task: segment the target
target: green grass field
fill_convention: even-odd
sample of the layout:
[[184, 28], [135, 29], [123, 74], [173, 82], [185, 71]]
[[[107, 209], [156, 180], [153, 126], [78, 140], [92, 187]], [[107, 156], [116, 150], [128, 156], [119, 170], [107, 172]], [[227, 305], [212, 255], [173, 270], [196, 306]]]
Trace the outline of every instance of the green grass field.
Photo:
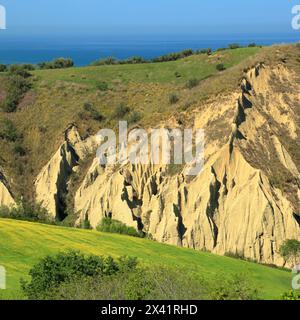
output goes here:
[[[107, 81], [111, 86], [115, 82], [130, 83], [128, 82], [143, 83], [170, 83], [179, 84], [184, 82], [191, 78], [195, 78], [202, 80], [213, 75], [219, 73], [216, 69], [216, 64], [223, 63], [227, 69], [235, 65], [260, 51], [258, 46], [253, 48], [241, 48], [233, 50], [229, 49], [213, 53], [210, 57], [206, 54], [195, 55], [175, 61], [159, 63], [150, 63], [131, 65], [117, 65], [97, 66], [52, 70], [38, 70], [33, 73], [41, 80], [49, 83], [53, 83], [58, 80], [95, 86], [99, 81]], [[180, 76], [175, 75], [176, 71]]]
[[99, 232], [37, 224], [13, 220], [0, 219], [0, 264], [7, 269], [7, 290], [0, 291], [0, 299], [12, 299], [23, 298], [19, 288], [19, 281], [21, 277], [27, 278], [28, 271], [38, 260], [46, 255], [69, 249], [79, 250], [87, 254], [109, 255], [116, 257], [125, 255], [137, 257], [144, 264], [161, 264], [176, 267], [187, 273], [195, 273], [210, 279], [221, 273], [231, 274], [246, 273], [260, 290], [261, 297], [265, 299], [279, 299], [282, 293], [290, 289], [291, 275], [288, 271], [271, 268], [261, 265], [231, 258], [218, 256], [206, 252], [202, 252], [160, 244], [149, 240]]

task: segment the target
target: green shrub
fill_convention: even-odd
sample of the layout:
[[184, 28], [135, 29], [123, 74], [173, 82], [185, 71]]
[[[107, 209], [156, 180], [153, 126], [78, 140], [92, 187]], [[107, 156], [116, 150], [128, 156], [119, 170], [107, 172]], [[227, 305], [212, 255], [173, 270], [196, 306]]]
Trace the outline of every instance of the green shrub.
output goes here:
[[79, 114], [80, 118], [83, 119], [87, 119], [85, 120], [92, 119], [97, 121], [101, 121], [105, 119], [104, 118], [100, 113], [100, 112], [96, 110], [92, 103], [88, 102], [86, 102], [83, 107], [84, 111], [84, 112]]
[[181, 76], [181, 75], [177, 70], [174, 74], [176, 78], [180, 78]]
[[0, 72], [6, 72], [8, 70], [6, 65], [2, 64], [0, 64]]
[[175, 94], [171, 94], [169, 97], [169, 103], [172, 104], [176, 104], [179, 100], [178, 96]]
[[11, 65], [9, 68], [9, 73], [12, 75], [19, 76], [23, 78], [29, 78], [31, 75], [29, 71], [33, 71], [34, 69], [35, 68], [31, 65]]
[[136, 111], [134, 111], [130, 113], [126, 119], [129, 125], [130, 124], [134, 124], [138, 122], [142, 119], [142, 115], [138, 112]]
[[255, 43], [251, 43], [247, 46], [250, 48], [251, 47], [257, 47], [257, 44]]
[[58, 58], [54, 60], [49, 62], [44, 62], [38, 63], [38, 68], [41, 69], [60, 69], [69, 68], [74, 66], [74, 62], [72, 59], [68, 58]]
[[127, 235], [135, 237], [139, 237], [143, 238], [145, 235], [141, 232], [132, 227], [129, 227], [120, 221], [114, 220], [108, 217], [104, 217], [101, 221], [99, 225], [97, 227], [97, 231], [104, 232], [114, 233]]
[[279, 251], [281, 256], [286, 260], [286, 261], [291, 262], [295, 265], [294, 266], [298, 264], [300, 260], [300, 241], [293, 239], [289, 239], [291, 240], [286, 240], [281, 246]]
[[96, 85], [97, 89], [101, 91], [106, 91], [110, 88], [109, 87], [107, 83], [103, 81], [104, 82], [98, 82]]
[[236, 49], [240, 48], [240, 45], [236, 43], [231, 43], [233, 44], [229, 44], [228, 48], [229, 46], [229, 49]]
[[113, 114], [113, 118], [117, 119], [121, 119], [125, 117], [129, 112], [130, 114], [130, 108], [123, 103], [122, 103], [116, 107]]
[[[16, 74], [13, 73], [9, 76], [8, 81], [8, 90], [6, 98], [2, 104], [1, 107], [2, 111], [10, 113], [16, 111], [17, 108], [20, 101], [26, 92], [31, 89], [31, 84], [27, 78], [21, 75], [22, 73], [23, 72], [19, 72]], [[28, 71], [23, 71], [26, 72]]]
[[281, 300], [298, 300], [296, 301], [300, 300], [300, 292], [297, 292], [293, 290], [290, 291], [285, 293], [281, 296]]
[[226, 66], [225, 68], [224, 64], [220, 63], [222, 64], [217, 64], [216, 67], [217, 70], [221, 72], [222, 71], [226, 70]]
[[19, 143], [15, 143], [13, 147], [13, 150], [14, 154], [15, 154], [22, 157], [26, 155], [26, 150], [22, 145], [22, 144], [18, 142]]
[[194, 52], [192, 49], [188, 49], [177, 53], [172, 53], [165, 55], [152, 59], [152, 62], [161, 62], [174, 61], [190, 56], [194, 54]]
[[200, 82], [199, 79], [193, 78], [194, 79], [189, 79], [187, 83], [186, 84], [186, 88], [191, 89], [199, 85]]
[[104, 58], [94, 62], [90, 65], [94, 66], [109, 65], [114, 65], [118, 64], [118, 62], [115, 58], [111, 57], [106, 57], [108, 58]]
[[53, 223], [53, 219], [50, 216], [46, 209], [44, 209], [41, 205], [27, 201], [24, 199], [19, 199], [16, 205], [9, 208], [4, 206], [0, 207], [0, 217], [2, 218], [6, 218], [34, 222]]
[[18, 132], [15, 126], [11, 120], [7, 119], [3, 119], [0, 124], [0, 138], [3, 139], [7, 140], [9, 142], [15, 142], [22, 137]]
[[212, 53], [212, 49], [210, 48], [206, 48], [208, 49], [201, 49], [196, 51], [196, 54], [204, 54], [211, 55]]
[[111, 257], [104, 258], [93, 255], [86, 256], [79, 252], [75, 251], [61, 252], [54, 256], [48, 256], [44, 258], [31, 269], [29, 273], [31, 277], [31, 281], [29, 282], [21, 280], [21, 286], [22, 290], [28, 299], [36, 300], [52, 298], [61, 284], [66, 283], [74, 283], [79, 278], [86, 278], [112, 276], [118, 273], [125, 272], [129, 269], [134, 270], [137, 264], [137, 260], [134, 258], [126, 258], [124, 257], [118, 260], [115, 260]]
[[217, 276], [212, 284], [209, 295], [212, 300], [259, 300], [258, 290], [249, 280], [247, 274], [238, 274], [229, 278], [223, 275]]

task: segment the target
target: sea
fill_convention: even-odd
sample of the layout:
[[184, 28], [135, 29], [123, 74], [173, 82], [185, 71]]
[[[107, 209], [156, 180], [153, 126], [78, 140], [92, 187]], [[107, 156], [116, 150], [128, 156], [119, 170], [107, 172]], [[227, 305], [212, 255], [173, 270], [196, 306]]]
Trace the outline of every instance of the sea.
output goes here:
[[67, 35], [63, 36], [51, 35], [5, 35], [5, 33], [0, 33], [0, 64], [30, 63], [34, 64], [45, 61], [50, 61], [59, 57], [72, 58], [77, 66], [85, 66], [99, 59], [107, 57], [113, 57], [117, 59], [124, 59], [133, 56], [140, 56], [146, 59], [150, 59], [167, 53], [176, 52], [186, 49], [197, 49], [210, 48], [214, 50], [225, 47], [232, 43], [237, 43], [241, 45], [247, 45], [250, 43], [266, 46], [275, 44], [292, 43], [300, 41], [300, 33], [278, 34], [246, 34], [224, 35], [186, 34], [154, 34], [138, 35], [132, 34], [128, 35], [108, 34], [94, 35], [96, 34]]

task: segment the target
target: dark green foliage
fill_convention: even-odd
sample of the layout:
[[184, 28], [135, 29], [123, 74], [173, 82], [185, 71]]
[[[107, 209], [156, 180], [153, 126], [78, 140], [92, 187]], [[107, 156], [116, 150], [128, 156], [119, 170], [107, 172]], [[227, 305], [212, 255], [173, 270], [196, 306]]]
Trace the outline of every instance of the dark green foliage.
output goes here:
[[106, 82], [102, 81], [103, 82], [98, 82], [96, 85], [97, 89], [101, 91], [107, 91], [109, 88], [108, 84]]
[[181, 76], [181, 75], [177, 70], [174, 74], [176, 78], [180, 78]]
[[2, 218], [6, 218], [20, 220], [35, 222], [51, 223], [53, 222], [49, 214], [46, 209], [42, 208], [40, 205], [33, 203], [27, 201], [23, 199], [19, 199], [21, 200], [18, 200], [16, 205], [10, 208], [6, 207], [0, 207], [0, 217]]
[[139, 56], [133, 56], [135, 57], [131, 57], [125, 60], [118, 61], [119, 64], [140, 64], [148, 62], [143, 58]]
[[287, 292], [282, 295], [281, 300], [299, 301], [300, 299], [300, 292], [297, 292], [293, 290], [292, 290], [288, 292]]
[[42, 62], [38, 64], [38, 68], [41, 69], [60, 69], [69, 68], [74, 66], [74, 63], [72, 59], [66, 58], [58, 58], [54, 60], [49, 62]]
[[256, 47], [257, 46], [256, 43], [251, 43], [247, 46], [250, 47]]
[[177, 53], [173, 53], [161, 56], [153, 59], [152, 62], [161, 62], [174, 61], [190, 56], [194, 54], [193, 50], [192, 49], [188, 49]]
[[279, 251], [281, 256], [287, 261], [290, 262], [294, 263], [294, 265], [297, 265], [299, 263], [300, 259], [300, 241], [293, 239], [291, 240], [286, 240], [281, 246]]
[[86, 102], [83, 107], [83, 111], [82, 111], [78, 113], [79, 118], [83, 120], [87, 120], [92, 119], [96, 121], [100, 121], [104, 120], [104, 116], [100, 114], [101, 113], [97, 110], [95, 108], [92, 103], [88, 102]]
[[113, 57], [106, 57], [108, 58], [104, 58], [94, 62], [90, 65], [94, 66], [111, 65], [113, 65], [118, 64], [118, 60], [117, 60]]
[[221, 275], [217, 276], [212, 284], [210, 292], [210, 299], [215, 300], [258, 300], [259, 296], [258, 293], [258, 289], [254, 285], [250, 283], [246, 274], [239, 274], [229, 278], [225, 276]]
[[129, 227], [120, 221], [114, 220], [108, 217], [105, 217], [97, 227], [97, 231], [104, 232], [115, 233], [127, 235], [135, 237], [139, 237], [143, 238], [145, 236], [144, 233], [138, 231], [134, 228], [133, 227]]
[[229, 44], [228, 48], [229, 46], [229, 49], [236, 49], [240, 48], [240, 45], [236, 43], [231, 43], [233, 44]]
[[204, 54], [211, 55], [212, 53], [212, 49], [210, 48], [206, 49], [204, 49], [198, 50], [196, 52], [196, 54]]
[[0, 138], [3, 139], [4, 139], [9, 142], [15, 142], [22, 137], [18, 132], [15, 126], [11, 120], [7, 119], [3, 119], [0, 124]]
[[74, 283], [79, 278], [84, 278], [84, 279], [108, 276], [112, 276], [116, 274], [125, 272], [130, 269], [134, 270], [137, 264], [136, 258], [122, 258], [118, 260], [115, 260], [111, 257], [104, 258], [93, 255], [86, 256], [76, 251], [69, 251], [64, 253], [60, 253], [54, 256], [48, 256], [43, 259], [30, 270], [31, 281], [27, 282], [21, 279], [21, 287], [24, 293], [28, 298], [37, 300], [51, 298], [55, 293], [61, 284], [66, 283]]
[[179, 100], [178, 96], [175, 94], [171, 94], [169, 97], [169, 103], [172, 104], [176, 104]]
[[10, 113], [16, 111], [17, 108], [20, 101], [26, 92], [31, 89], [31, 84], [29, 80], [27, 78], [27, 71], [25, 70], [19, 70], [9, 76], [7, 83], [7, 94], [6, 98], [2, 104], [1, 107], [2, 111]]
[[125, 117], [129, 112], [130, 114], [130, 108], [123, 103], [122, 103], [116, 107], [114, 112], [113, 114], [113, 118], [117, 119], [121, 119]]
[[186, 84], [186, 88], [191, 89], [199, 85], [200, 81], [198, 79], [194, 78], [193, 79], [189, 79], [187, 83]]
[[8, 69], [6, 65], [2, 64], [0, 64], [0, 72], [6, 72]]
[[15, 143], [13, 147], [13, 150], [14, 154], [19, 155], [17, 156], [24, 157], [26, 154], [26, 150], [22, 145], [22, 144], [18, 142], [19, 143]]
[[162, 266], [154, 266], [148, 267], [140, 266], [135, 258], [122, 258], [115, 262], [112, 258], [90, 257], [85, 257], [81, 254], [76, 252], [58, 254], [54, 257], [46, 257], [29, 272], [32, 278], [30, 285], [22, 282], [22, 287], [27, 296], [32, 299], [71, 300], [208, 300], [212, 299], [221, 300], [253, 300], [258, 298], [257, 289], [250, 284], [245, 275], [236, 275], [232, 277], [221, 275], [211, 280], [205, 281], [196, 274], [188, 275], [183, 270]]
[[136, 111], [131, 112], [129, 115], [128, 115], [126, 119], [129, 125], [132, 124], [134, 124], [138, 122], [142, 119], [142, 115], [138, 112]]
[[29, 64], [30, 65], [25, 64], [21, 65], [16, 65], [18, 64], [9, 66], [9, 70], [8, 70], [11, 75], [15, 75], [19, 76], [23, 78], [29, 78], [31, 75], [29, 71], [33, 71], [34, 70], [34, 66]]
[[224, 64], [220, 63], [222, 64], [217, 64], [216, 67], [217, 70], [221, 72], [222, 71], [226, 70], [226, 66], [225, 68]]

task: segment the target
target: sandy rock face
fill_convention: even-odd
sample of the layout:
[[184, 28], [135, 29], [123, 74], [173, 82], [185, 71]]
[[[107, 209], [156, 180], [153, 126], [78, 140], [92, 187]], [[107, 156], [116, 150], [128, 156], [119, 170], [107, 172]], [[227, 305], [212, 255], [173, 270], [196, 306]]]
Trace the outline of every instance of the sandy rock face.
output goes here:
[[62, 219], [64, 218], [64, 198], [68, 191], [68, 183], [70, 176], [77, 168], [79, 159], [85, 160], [83, 159], [95, 149], [96, 137], [91, 137], [83, 141], [80, 136], [75, 125], [71, 125], [65, 132], [65, 137], [64, 142], [43, 169], [42, 169], [35, 182], [36, 197], [36, 201], [46, 208], [53, 218]]
[[6, 180], [3, 174], [0, 171], [0, 206], [3, 206], [10, 207], [16, 204], [10, 191]]
[[[257, 96], [268, 93], [271, 72], [286, 78], [291, 75], [282, 67], [278, 67], [275, 71], [261, 65], [248, 72], [241, 84], [241, 92], [233, 95], [222, 100], [222, 108], [216, 108], [217, 103], [210, 104], [195, 114], [195, 129], [201, 122], [201, 127], [207, 129], [206, 163], [203, 172], [192, 179], [187, 179], [182, 173], [171, 176], [167, 173], [167, 168], [163, 166], [126, 165], [120, 168], [100, 167], [96, 159], [75, 196], [75, 210], [80, 213], [79, 221], [87, 218], [95, 228], [104, 216], [109, 216], [142, 230], [151, 235], [156, 241], [198, 249], [205, 249], [220, 254], [231, 252], [265, 263], [280, 265], [285, 264], [278, 252], [280, 246], [285, 239], [300, 239], [299, 212], [296, 205], [289, 200], [286, 195], [273, 185], [264, 170], [250, 162], [244, 154], [245, 149], [255, 148], [267, 158], [272, 153], [276, 154], [278, 165], [284, 166], [295, 178], [299, 176], [299, 172], [292, 158], [268, 123], [266, 113], [271, 112], [274, 119], [280, 115], [273, 110], [267, 110], [257, 101]], [[284, 125], [294, 117], [290, 109], [281, 117], [278, 125]], [[295, 138], [297, 124], [293, 121], [286, 127], [291, 138]], [[262, 130], [273, 138], [269, 140], [262, 135]], [[222, 125], [223, 131], [219, 138], [217, 131]], [[274, 103], [281, 103], [279, 98]], [[266, 146], [271, 142], [272, 148]]]

